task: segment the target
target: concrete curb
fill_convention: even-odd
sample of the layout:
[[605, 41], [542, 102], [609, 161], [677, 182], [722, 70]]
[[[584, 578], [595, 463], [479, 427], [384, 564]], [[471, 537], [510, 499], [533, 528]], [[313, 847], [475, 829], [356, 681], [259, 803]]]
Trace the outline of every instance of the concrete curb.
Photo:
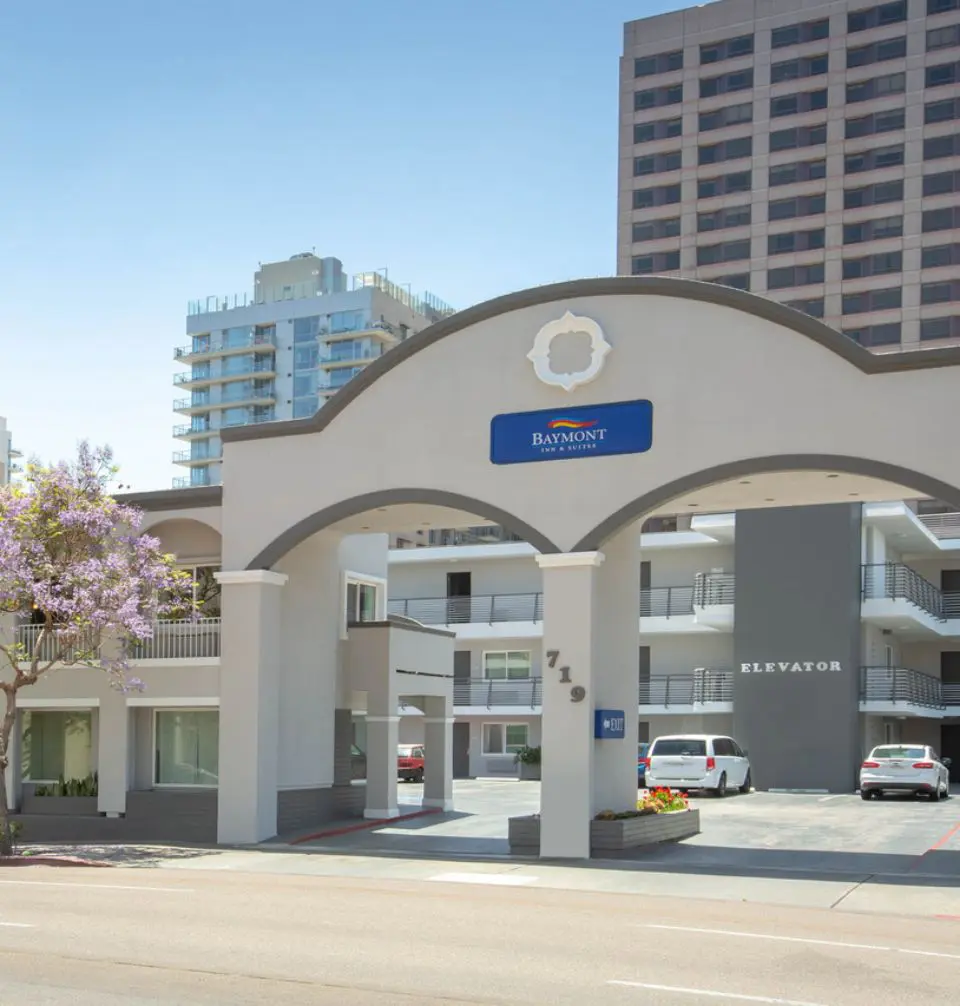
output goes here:
[[83, 867], [104, 868], [113, 867], [115, 864], [90, 860], [86, 860], [76, 857], [61, 857], [42, 855], [38, 856], [20, 855], [22, 856], [0, 857], [0, 868], [11, 867], [45, 866], [64, 867]]
[[316, 833], [291, 840], [288, 845], [298, 845], [324, 838], [335, 837], [373, 828], [435, 814], [440, 813], [440, 808], [429, 808], [391, 818], [369, 820], [352, 825]]

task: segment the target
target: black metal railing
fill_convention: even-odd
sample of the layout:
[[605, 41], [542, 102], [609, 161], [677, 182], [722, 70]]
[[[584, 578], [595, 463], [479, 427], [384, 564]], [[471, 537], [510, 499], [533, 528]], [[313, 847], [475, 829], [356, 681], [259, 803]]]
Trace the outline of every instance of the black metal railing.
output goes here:
[[687, 585], [649, 588], [641, 589], [640, 598], [640, 617], [673, 617], [693, 614], [693, 603], [694, 587]]
[[453, 700], [455, 707], [520, 707], [534, 709], [542, 705], [542, 678], [530, 678], [521, 679], [454, 679]]
[[940, 679], [913, 669], [886, 667], [861, 667], [860, 702], [876, 702], [907, 705], [933, 709], [944, 709], [946, 705], [942, 683]]
[[388, 602], [388, 613], [408, 617], [425, 624], [444, 625], [472, 623], [523, 622], [541, 622], [543, 617], [543, 602], [541, 593], [476, 595], [463, 597], [392, 599]]
[[734, 605], [735, 583], [735, 575], [731, 573], [698, 573], [695, 578], [693, 591], [694, 595], [693, 602], [696, 607], [704, 607], [718, 605]]
[[949, 602], [945, 604], [945, 597], [939, 589], [911, 568], [902, 563], [869, 564], [862, 567], [862, 596], [864, 600], [877, 599], [906, 600], [932, 616], [940, 620], [960, 615], [960, 595], [951, 594]]
[[949, 683], [942, 683], [941, 689], [943, 698], [944, 706], [949, 707], [960, 707], [960, 682], [953, 682]]
[[639, 702], [641, 706], [688, 706], [701, 703], [733, 701], [733, 671], [726, 669], [698, 668], [691, 672], [641, 677], [639, 684]]

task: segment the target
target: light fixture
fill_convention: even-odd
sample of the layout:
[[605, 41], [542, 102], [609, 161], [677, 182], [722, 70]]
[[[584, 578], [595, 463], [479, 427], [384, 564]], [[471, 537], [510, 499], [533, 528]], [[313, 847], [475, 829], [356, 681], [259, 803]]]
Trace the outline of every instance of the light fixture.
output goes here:
[[773, 498], [768, 498], [770, 497], [764, 499], [767, 502], [773, 502], [776, 500]]
[[751, 484], [751, 480], [741, 480], [739, 484], [743, 485], [747, 485]]
[[853, 492], [855, 493], [849, 493], [848, 495], [852, 497], [857, 497], [861, 494]]
[[833, 474], [828, 474], [827, 473], [826, 478], [830, 479], [834, 479], [839, 477], [839, 475], [835, 473]]
[[361, 528], [361, 530], [368, 530], [370, 529], [369, 525], [362, 525]]
[[690, 507], [697, 507], [700, 505], [697, 503], [688, 503], [687, 506]]

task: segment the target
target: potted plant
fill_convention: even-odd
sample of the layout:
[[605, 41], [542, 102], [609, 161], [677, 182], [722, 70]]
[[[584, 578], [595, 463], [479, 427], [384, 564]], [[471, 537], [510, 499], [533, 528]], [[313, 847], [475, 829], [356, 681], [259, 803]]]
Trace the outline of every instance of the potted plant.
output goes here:
[[514, 761], [519, 768], [518, 779], [538, 781], [541, 779], [541, 746], [524, 746], [517, 751]]

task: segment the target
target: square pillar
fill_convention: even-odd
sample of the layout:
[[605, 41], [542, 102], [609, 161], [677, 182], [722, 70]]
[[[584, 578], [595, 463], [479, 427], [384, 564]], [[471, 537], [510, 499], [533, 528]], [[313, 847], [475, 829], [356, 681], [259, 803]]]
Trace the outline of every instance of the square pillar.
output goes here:
[[590, 854], [590, 823], [593, 805], [593, 784], [594, 636], [598, 602], [597, 575], [605, 556], [600, 552], [537, 555], [537, 561], [543, 572], [544, 636], [542, 718], [542, 751], [540, 829], [541, 856], [547, 858], [588, 858]]
[[399, 715], [371, 714], [368, 710], [367, 721], [367, 770], [365, 818], [374, 819], [387, 819], [399, 816], [398, 799], [398, 773]]
[[219, 749], [218, 842], [225, 844], [254, 844], [275, 836], [277, 828], [277, 812], [281, 598], [280, 589], [287, 580], [285, 575], [265, 570], [245, 570], [215, 574], [222, 588], [222, 616]]
[[424, 702], [425, 724], [425, 767], [424, 790], [422, 803], [423, 807], [439, 808], [444, 811], [453, 810], [453, 716], [452, 699], [445, 697], [427, 697]]
[[126, 697], [122, 692], [110, 689], [101, 700], [97, 716], [98, 811], [108, 817], [123, 817], [126, 812], [126, 800], [129, 787], [129, 749], [131, 712], [126, 703]]

